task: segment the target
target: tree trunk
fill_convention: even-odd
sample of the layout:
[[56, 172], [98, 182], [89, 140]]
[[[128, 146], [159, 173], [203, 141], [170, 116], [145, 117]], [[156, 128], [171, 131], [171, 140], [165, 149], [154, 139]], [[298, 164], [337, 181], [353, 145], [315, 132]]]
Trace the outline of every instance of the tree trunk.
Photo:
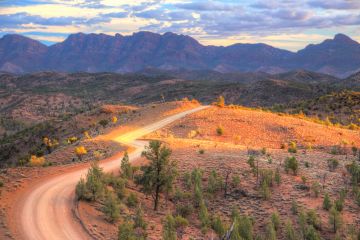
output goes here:
[[159, 196], [160, 187], [161, 186], [157, 185], [155, 195], [154, 206], [154, 210], [156, 211], [158, 210], [158, 206]]

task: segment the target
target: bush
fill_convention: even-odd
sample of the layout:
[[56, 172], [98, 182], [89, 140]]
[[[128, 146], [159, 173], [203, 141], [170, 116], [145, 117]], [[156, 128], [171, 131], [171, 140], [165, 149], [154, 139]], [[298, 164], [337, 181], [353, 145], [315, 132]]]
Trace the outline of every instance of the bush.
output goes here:
[[220, 216], [216, 215], [213, 220], [212, 223], [212, 228], [218, 236], [220, 239], [225, 233], [225, 228], [223, 224], [222, 219], [221, 220]]
[[223, 135], [224, 131], [223, 127], [220, 125], [219, 125], [216, 130], [217, 135], [219, 136]]
[[127, 201], [126, 203], [128, 207], [133, 207], [137, 206], [138, 202], [138, 199], [136, 194], [134, 193], [130, 193], [128, 197], [127, 196]]
[[296, 200], [293, 199], [292, 202], [291, 207], [291, 211], [293, 215], [294, 213], [294, 215], [298, 213], [298, 205], [296, 201]]
[[223, 185], [223, 181], [221, 177], [219, 176], [218, 175], [214, 169], [210, 174], [208, 181], [208, 185], [207, 190], [208, 192], [213, 194], [222, 189]]
[[176, 228], [175, 224], [175, 220], [173, 216], [171, 215], [167, 215], [164, 221], [163, 226], [163, 232], [162, 234], [163, 240], [176, 240], [177, 238]]
[[120, 178], [116, 178], [111, 184], [114, 189], [114, 190], [116, 194], [119, 199], [123, 199], [125, 197], [126, 193], [126, 180], [119, 177]]
[[200, 149], [199, 152], [199, 154], [204, 154], [206, 152], [202, 149]]
[[118, 220], [120, 216], [120, 211], [117, 200], [114, 195], [114, 194], [109, 192], [109, 193], [106, 194], [103, 208], [102, 209], [108, 221], [112, 223]]
[[271, 223], [273, 224], [275, 231], [278, 231], [280, 228], [281, 223], [279, 214], [277, 213], [279, 212], [274, 212], [273, 214], [272, 212], [271, 219]]
[[321, 188], [320, 184], [316, 181], [314, 182], [313, 183], [311, 187], [312, 192], [313, 191], [315, 197], [317, 198], [319, 195], [320, 190]]
[[339, 212], [341, 212], [343, 210], [344, 200], [342, 199], [337, 199], [336, 201], [335, 199], [334, 205], [335, 209]]
[[143, 218], [143, 211], [141, 207], [141, 205], [139, 205], [136, 210], [136, 212], [134, 220], [134, 227], [136, 228], [140, 228], [144, 230], [146, 230], [147, 225]]
[[81, 162], [82, 159], [82, 156], [87, 154], [87, 151], [85, 147], [83, 146], [77, 146], [79, 147], [75, 147], [75, 153]]
[[0, 187], [3, 187], [4, 186], [4, 182], [0, 179]]
[[185, 172], [183, 178], [184, 183], [186, 188], [189, 190], [190, 190], [192, 186], [192, 182], [191, 175], [189, 172]]
[[297, 151], [297, 147], [296, 142], [292, 141], [289, 143], [288, 152], [292, 153], [296, 153]]
[[309, 161], [308, 163], [307, 160], [304, 164], [305, 167], [308, 168], [310, 167]]
[[190, 216], [194, 209], [193, 208], [190, 204], [178, 204], [180, 205], [176, 205], [176, 214], [181, 216], [185, 218], [188, 218], [186, 217]]
[[312, 210], [309, 210], [306, 214], [307, 223], [310, 225], [311, 225], [316, 229], [321, 229], [321, 221], [318, 215], [315, 210], [311, 209]]
[[286, 223], [285, 228], [285, 235], [287, 240], [296, 240], [298, 239], [297, 236], [298, 235], [295, 230], [290, 220], [289, 219]]
[[210, 223], [208, 211], [206, 206], [203, 200], [200, 204], [199, 219], [200, 220], [202, 229], [205, 230], [209, 227]]
[[77, 183], [75, 191], [76, 196], [78, 200], [86, 200], [88, 199], [86, 186], [85, 181], [82, 177], [78, 183]]
[[119, 225], [118, 230], [118, 240], [137, 240], [136, 235], [135, 233], [133, 224], [132, 224], [127, 221], [126, 221]]
[[99, 121], [99, 123], [102, 127], [106, 127], [109, 123], [109, 120], [105, 119], [103, 119]]
[[241, 180], [239, 175], [236, 175], [232, 176], [232, 183], [233, 187], [238, 187], [240, 184]]
[[285, 170], [288, 174], [289, 170], [292, 170], [294, 175], [296, 175], [298, 170], [298, 162], [294, 156], [286, 158], [285, 163]]
[[45, 157], [38, 157], [34, 155], [33, 154], [30, 158], [29, 162], [30, 166], [43, 166], [45, 163]]
[[329, 196], [328, 193], [326, 193], [323, 200], [323, 209], [328, 210], [326, 211], [330, 210], [330, 209], [332, 206], [332, 204]]
[[281, 184], [281, 176], [279, 168], [277, 168], [275, 172], [275, 174], [274, 179], [278, 186], [279, 185]]
[[330, 171], [333, 171], [338, 167], [339, 163], [337, 159], [334, 159], [332, 158], [327, 160], [328, 166]]

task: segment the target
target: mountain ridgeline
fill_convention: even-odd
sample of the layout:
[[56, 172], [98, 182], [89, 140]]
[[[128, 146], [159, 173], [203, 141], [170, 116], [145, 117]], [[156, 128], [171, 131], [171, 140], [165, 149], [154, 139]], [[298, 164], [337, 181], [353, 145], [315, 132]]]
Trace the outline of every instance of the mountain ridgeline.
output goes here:
[[223, 73], [256, 71], [277, 74], [293, 70], [301, 69], [333, 75], [339, 77], [348, 76], [360, 70], [360, 44], [343, 34], [337, 34], [333, 39], [329, 39], [319, 44], [311, 44], [296, 53], [263, 44], [235, 44], [227, 47], [215, 46], [204, 46], [191, 37], [172, 33], [158, 34], [150, 32], [139, 32], [129, 36], [125, 36], [118, 34], [114, 36], [103, 34], [89, 34], [79, 33], [70, 35], [65, 41], [49, 46], [44, 45], [38, 41], [19, 35], [5, 35], [0, 40], [0, 71], [15, 73], [25, 73], [41, 71], [86, 72], [135, 72], [150, 68], [175, 71], [184, 69], [189, 70], [210, 70]]

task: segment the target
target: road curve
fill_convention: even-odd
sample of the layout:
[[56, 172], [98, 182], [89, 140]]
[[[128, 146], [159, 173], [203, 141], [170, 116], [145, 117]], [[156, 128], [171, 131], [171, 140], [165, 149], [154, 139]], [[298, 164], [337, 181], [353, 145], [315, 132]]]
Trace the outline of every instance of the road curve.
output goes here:
[[[19, 219], [19, 224], [18, 228], [22, 239], [37, 240], [63, 240], [67, 239], [71, 240], [92, 239], [75, 218], [72, 210], [74, 206], [74, 194], [75, 187], [81, 176], [85, 176], [88, 167], [83, 168], [75, 170], [72, 172], [57, 176], [45, 182], [32, 187], [31, 191], [22, 198], [21, 205], [16, 213], [15, 219]], [[184, 117], [189, 114], [200, 111], [208, 106], [200, 106], [200, 107], [182, 112], [136, 130], [122, 135], [113, 140], [135, 146], [135, 151], [129, 154], [130, 160], [138, 158], [143, 150], [146, 142], [138, 141], [136, 139], [161, 128], [174, 121]], [[99, 164], [105, 171], [111, 171], [119, 168], [121, 159], [115, 159]]]

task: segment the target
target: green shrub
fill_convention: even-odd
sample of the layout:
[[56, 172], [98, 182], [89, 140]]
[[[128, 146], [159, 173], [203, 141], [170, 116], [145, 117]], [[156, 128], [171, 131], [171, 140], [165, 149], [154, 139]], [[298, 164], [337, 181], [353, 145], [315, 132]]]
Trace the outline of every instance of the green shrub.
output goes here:
[[312, 210], [307, 211], [306, 216], [307, 222], [308, 224], [313, 226], [316, 229], [321, 229], [321, 221], [318, 215], [315, 210], [311, 209]]
[[296, 200], [293, 199], [292, 202], [291, 207], [291, 211], [293, 215], [294, 213], [294, 215], [298, 213], [298, 205], [296, 201]]
[[221, 218], [219, 217], [221, 216], [216, 215], [213, 220], [212, 223], [212, 228], [218, 236], [219, 238], [223, 237], [223, 236], [225, 233], [225, 228]]
[[238, 187], [240, 184], [241, 180], [239, 175], [233, 175], [232, 178], [232, 183], [233, 187]]
[[177, 205], [176, 206], [176, 214], [181, 216], [185, 218], [189, 217], [194, 210], [192, 206], [189, 204], [179, 204]]
[[105, 199], [104, 204], [102, 210], [106, 217], [108, 221], [112, 223], [118, 220], [120, 216], [120, 211], [117, 200], [113, 194], [109, 192], [105, 195]]
[[332, 204], [329, 196], [328, 193], [326, 193], [323, 200], [323, 209], [328, 210], [326, 211], [330, 210], [330, 209], [332, 206]]
[[280, 228], [281, 223], [279, 214], [277, 213], [279, 212], [274, 212], [273, 214], [272, 212], [271, 219], [271, 223], [273, 224], [275, 231], [278, 231]]
[[291, 157], [286, 158], [285, 163], [285, 170], [288, 174], [289, 170], [292, 170], [294, 175], [296, 175], [298, 170], [298, 163], [297, 159], [293, 156]]
[[281, 184], [281, 176], [279, 168], [277, 168], [275, 172], [275, 174], [274, 179], [278, 186], [279, 185]]
[[136, 210], [136, 212], [134, 220], [134, 227], [136, 228], [140, 228], [144, 230], [146, 230], [147, 226], [147, 225], [144, 219], [143, 218], [143, 211], [141, 207], [141, 205], [139, 205]]
[[200, 220], [202, 229], [205, 230], [209, 227], [210, 223], [210, 221], [208, 211], [206, 206], [203, 200], [200, 204], [199, 219]]
[[338, 167], [339, 163], [337, 159], [334, 159], [332, 158], [327, 160], [328, 166], [330, 171], [333, 171]]
[[134, 193], [130, 193], [128, 197], [127, 196], [127, 201], [126, 203], [128, 207], [133, 207], [137, 206], [138, 202], [138, 199], [136, 194]]
[[319, 195], [321, 187], [319, 183], [316, 181], [314, 182], [313, 183], [311, 187], [311, 189], [315, 197], [317, 198]]
[[175, 223], [176, 225], [174, 217], [171, 215], [167, 215], [164, 221], [163, 226], [163, 230], [162, 234], [163, 240], [176, 240], [177, 238], [176, 228]]
[[133, 224], [132, 224], [127, 221], [126, 221], [121, 224], [119, 224], [118, 229], [118, 240], [136, 240], [138, 239], [135, 233]]
[[218, 175], [214, 169], [210, 174], [208, 181], [207, 191], [213, 194], [222, 189], [224, 183], [223, 182], [222, 178], [219, 176]]
[[124, 178], [129, 179], [131, 179], [133, 175], [132, 169], [131, 165], [129, 161], [129, 157], [127, 151], [126, 151], [121, 161], [121, 174]]
[[293, 226], [291, 221], [289, 220], [287, 220], [285, 227], [285, 235], [287, 240], [298, 240], [297, 235], [298, 237], [298, 235], [295, 230]]

